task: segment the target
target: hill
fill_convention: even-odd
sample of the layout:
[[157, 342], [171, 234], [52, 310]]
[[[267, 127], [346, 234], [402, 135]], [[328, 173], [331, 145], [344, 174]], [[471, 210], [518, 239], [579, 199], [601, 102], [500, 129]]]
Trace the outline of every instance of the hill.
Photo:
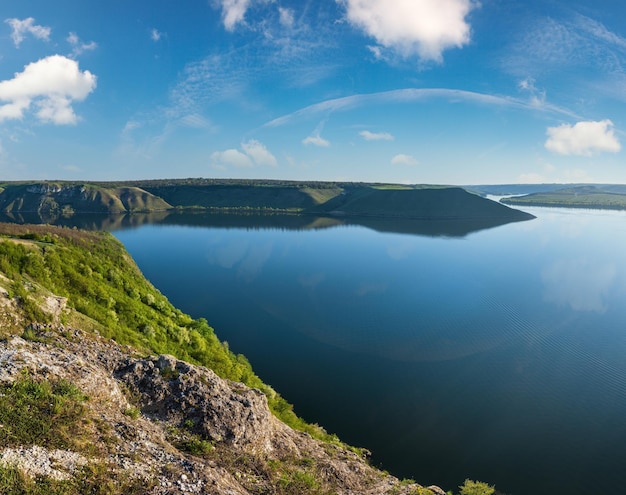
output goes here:
[[502, 199], [501, 202], [510, 205], [556, 207], [582, 208], [626, 210], [626, 187], [615, 185], [608, 186], [594, 185], [584, 185], [575, 187], [561, 189], [549, 192], [534, 193], [523, 196], [507, 198]]
[[197, 209], [239, 212], [284, 212], [347, 217], [367, 217], [422, 220], [489, 220], [497, 224], [532, 219], [532, 215], [510, 208], [455, 187], [433, 186], [408, 186], [356, 183], [182, 179], [178, 180], [143, 181], [116, 183], [65, 183], [61, 182], [5, 183], [0, 190], [0, 210], [14, 218], [27, 214], [36, 214], [49, 223], [81, 213], [133, 213], [188, 209]]

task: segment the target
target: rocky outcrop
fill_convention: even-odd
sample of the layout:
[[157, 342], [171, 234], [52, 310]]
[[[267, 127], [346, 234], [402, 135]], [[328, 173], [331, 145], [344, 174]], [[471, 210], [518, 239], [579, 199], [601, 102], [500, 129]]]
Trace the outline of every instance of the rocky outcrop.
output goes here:
[[[50, 449], [45, 445], [30, 445], [0, 449], [0, 463], [15, 465], [29, 476], [46, 476], [61, 480], [69, 479], [79, 469], [91, 463], [105, 463], [111, 472], [140, 479], [150, 494], [216, 494], [307, 493], [364, 494], [368, 495], [424, 493], [417, 484], [402, 482], [373, 468], [360, 456], [340, 444], [325, 443], [293, 430], [274, 417], [268, 409], [266, 397], [259, 391], [220, 378], [208, 369], [187, 363], [167, 355], [148, 357], [139, 355], [132, 349], [81, 331], [61, 327], [36, 327], [36, 338], [30, 340], [14, 337], [0, 342], [0, 383], [10, 383], [26, 375], [39, 379], [69, 381], [87, 395], [85, 431], [91, 447], [85, 452]], [[431, 493], [442, 493], [432, 486]]]

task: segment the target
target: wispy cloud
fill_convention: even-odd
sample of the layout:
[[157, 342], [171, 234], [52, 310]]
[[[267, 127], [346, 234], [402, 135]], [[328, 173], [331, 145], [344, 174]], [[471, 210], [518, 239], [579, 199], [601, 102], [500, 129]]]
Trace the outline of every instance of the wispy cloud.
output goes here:
[[277, 127], [301, 119], [315, 117], [321, 114], [327, 116], [334, 112], [348, 110], [359, 107], [376, 104], [395, 103], [403, 103], [421, 101], [426, 101], [436, 98], [444, 98], [454, 102], [465, 101], [485, 105], [508, 107], [537, 111], [538, 110], [578, 118], [580, 117], [573, 112], [547, 103], [543, 103], [540, 107], [523, 99], [506, 96], [500, 96], [455, 89], [435, 88], [410, 88], [376, 93], [354, 95], [325, 101], [305, 107], [294, 112], [272, 120], [266, 123], [263, 127]]
[[87, 71], [80, 71], [77, 61], [58, 55], [53, 55], [27, 65], [23, 72], [16, 74], [13, 79], [0, 82], [0, 102], [7, 102], [0, 105], [0, 121], [11, 119], [22, 119], [26, 111], [34, 104], [37, 108], [35, 115], [39, 121], [47, 123], [62, 124], [74, 124], [79, 120], [72, 107], [72, 102], [84, 100], [96, 87], [96, 76]]
[[602, 121], [589, 121], [579, 122], [574, 125], [565, 124], [555, 127], [548, 127], [547, 132], [548, 138], [545, 144], [546, 149], [562, 155], [576, 155], [589, 156], [599, 152], [619, 152], [621, 149], [621, 145], [614, 133], [613, 124], [610, 120], [604, 120]]
[[[512, 74], [522, 77], [530, 75], [535, 78], [548, 74], [560, 74], [564, 67], [585, 68], [593, 67], [604, 76], [612, 74], [623, 74], [626, 54], [626, 39], [612, 32], [601, 23], [583, 15], [575, 15], [566, 20], [558, 20], [551, 18], [538, 18], [524, 30], [522, 35], [510, 46], [506, 47], [507, 53], [502, 60], [504, 68]], [[584, 72], [588, 77], [588, 71]]]
[[219, 2], [222, 12], [222, 19], [225, 29], [232, 32], [238, 24], [244, 21], [245, 15], [250, 5], [251, 1], [249, 0], [220, 0]]
[[16, 47], [18, 47], [25, 38], [25, 34], [30, 34], [39, 40], [49, 41], [51, 32], [51, 28], [35, 24], [35, 19], [31, 17], [21, 20], [15, 18], [7, 19], [4, 21], [11, 26], [12, 30], [11, 37]]
[[150, 33], [150, 38], [151, 36], [152, 41], [157, 42], [160, 40], [163, 35], [158, 29], [154, 28], [153, 28]]
[[383, 140], [390, 141], [394, 140], [394, 136], [389, 133], [383, 132], [379, 133], [375, 133], [368, 130], [364, 130], [360, 132], [359, 131], [359, 135], [368, 141], [374, 141]]
[[380, 46], [393, 50], [405, 57], [416, 55], [422, 60], [441, 62], [443, 51], [454, 47], [459, 48], [470, 42], [470, 27], [466, 19], [470, 11], [479, 5], [471, 0], [423, 0], [418, 2], [411, 0], [366, 0], [337, 0], [345, 7], [347, 20], [354, 26], [362, 30], [377, 41]]
[[416, 158], [410, 155], [406, 154], [396, 154], [391, 160], [392, 165], [415, 166], [419, 163]]
[[305, 145], [310, 145], [308, 144], [314, 145], [320, 147], [329, 147], [331, 143], [327, 140], [321, 137], [319, 133], [315, 133], [303, 139], [302, 142]]
[[97, 43], [93, 41], [86, 43], [82, 42], [79, 38], [74, 32], [70, 32], [67, 38], [68, 42], [72, 48], [71, 56], [76, 57], [87, 51], [91, 51], [97, 49]]
[[294, 11], [291, 9], [280, 7], [278, 8], [279, 12], [280, 24], [285, 27], [290, 28], [294, 27]]

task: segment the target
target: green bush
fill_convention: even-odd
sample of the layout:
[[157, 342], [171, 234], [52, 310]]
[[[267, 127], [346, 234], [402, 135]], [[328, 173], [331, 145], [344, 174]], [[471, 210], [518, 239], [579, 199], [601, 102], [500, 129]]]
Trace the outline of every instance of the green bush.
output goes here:
[[492, 495], [495, 491], [495, 487], [487, 484], [487, 483], [466, 479], [463, 485], [459, 486], [460, 490], [460, 495]]

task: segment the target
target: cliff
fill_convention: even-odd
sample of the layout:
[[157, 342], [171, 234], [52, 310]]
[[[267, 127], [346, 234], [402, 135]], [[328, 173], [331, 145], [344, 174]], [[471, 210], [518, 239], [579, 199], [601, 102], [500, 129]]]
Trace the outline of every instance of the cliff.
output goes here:
[[[294, 420], [289, 405], [256, 377], [243, 357], [234, 355], [216, 339], [205, 321], [195, 321], [178, 311], [143, 278], [120, 244], [109, 235], [49, 227], [0, 224], [0, 485], [0, 493], [215, 494], [444, 494], [441, 489], [399, 480], [368, 465], [363, 451], [349, 447], [316, 426], [294, 428], [279, 419], [278, 409]], [[154, 353], [154, 349], [168, 349], [189, 359]], [[237, 376], [257, 386], [251, 387], [223, 375]], [[214, 363], [221, 377], [202, 363]]]

